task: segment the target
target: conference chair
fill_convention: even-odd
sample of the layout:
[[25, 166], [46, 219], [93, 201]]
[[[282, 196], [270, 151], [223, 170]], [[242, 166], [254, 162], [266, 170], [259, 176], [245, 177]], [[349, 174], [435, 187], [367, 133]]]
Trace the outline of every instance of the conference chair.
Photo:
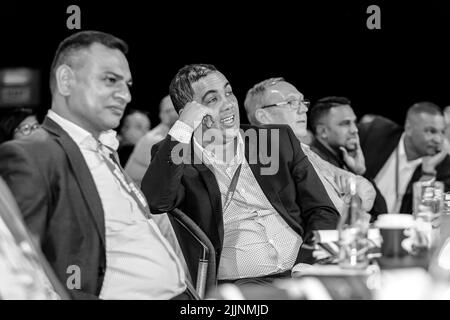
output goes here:
[[[171, 222], [188, 267], [193, 284], [200, 299], [203, 299], [207, 290], [214, 290], [217, 284], [216, 273], [216, 263], [215, 250], [210, 240], [194, 221], [182, 211], [177, 208], [167, 213]], [[189, 258], [196, 257], [195, 259]]]

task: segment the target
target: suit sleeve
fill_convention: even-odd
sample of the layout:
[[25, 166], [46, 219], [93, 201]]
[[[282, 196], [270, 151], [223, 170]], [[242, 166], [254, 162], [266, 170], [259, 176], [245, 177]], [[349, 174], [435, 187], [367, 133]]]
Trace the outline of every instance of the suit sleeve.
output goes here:
[[444, 184], [444, 192], [449, 192], [450, 190], [450, 157], [448, 154], [441, 163], [436, 166], [437, 175], [436, 178], [437, 181], [442, 181]]
[[50, 189], [47, 178], [36, 164], [34, 157], [29, 150], [25, 150], [21, 145], [16, 142], [9, 142], [0, 146], [0, 174], [7, 184], [15, 198], [24, 218], [25, 222], [31, 233], [38, 237], [39, 243], [44, 236], [46, 228], [46, 222], [48, 218]]
[[170, 134], [164, 140], [152, 148], [152, 159], [148, 169], [144, 176], [141, 184], [141, 188], [148, 201], [152, 213], [164, 213], [170, 211], [178, 206], [184, 198], [184, 188], [181, 183], [184, 167], [183, 157], [185, 156], [185, 152], [191, 145], [182, 143], [174, 139]]
[[334, 206], [316, 172], [301, 148], [300, 143], [293, 133], [292, 129], [288, 128], [288, 136], [294, 152], [292, 172], [294, 180], [296, 184], [297, 194], [296, 196], [298, 205], [300, 207], [303, 220], [303, 226], [305, 230], [305, 243], [312, 235], [312, 230], [319, 230], [336, 229], [339, 217], [339, 213]]

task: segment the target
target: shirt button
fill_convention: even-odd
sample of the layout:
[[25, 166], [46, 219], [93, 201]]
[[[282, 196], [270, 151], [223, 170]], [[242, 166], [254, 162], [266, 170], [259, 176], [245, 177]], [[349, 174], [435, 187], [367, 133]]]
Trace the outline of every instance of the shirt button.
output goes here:
[[271, 239], [269, 239], [268, 242], [269, 244], [274, 245], [274, 241]]
[[279, 265], [278, 263], [277, 268], [281, 270], [282, 268], [283, 270], [283, 267], [280, 263]]

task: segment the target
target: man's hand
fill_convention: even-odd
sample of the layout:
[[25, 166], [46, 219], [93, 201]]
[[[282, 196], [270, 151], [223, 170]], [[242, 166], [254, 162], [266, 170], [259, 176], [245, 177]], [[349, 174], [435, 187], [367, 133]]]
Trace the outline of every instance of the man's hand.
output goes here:
[[442, 150], [434, 155], [432, 156], [427, 156], [423, 157], [422, 166], [422, 171], [426, 173], [434, 173], [435, 175], [436, 170], [436, 166], [440, 164], [443, 160], [447, 154], [450, 154], [450, 144], [447, 139], [444, 139], [442, 146]]
[[202, 122], [204, 117], [208, 115], [213, 115], [213, 111], [205, 106], [195, 101], [191, 101], [185, 105], [181, 112], [178, 120], [188, 125], [195, 131]]
[[340, 149], [343, 153], [343, 159], [346, 164], [350, 170], [354, 173], [358, 175], [362, 175], [366, 172], [365, 159], [359, 142], [359, 138], [357, 135], [356, 139], [357, 143], [356, 144], [356, 150], [351, 153], [353, 154], [349, 154], [349, 153], [344, 147], [340, 147]]
[[339, 190], [339, 196], [342, 198], [345, 194], [349, 193], [350, 188], [349, 187], [349, 179], [351, 174], [350, 173], [336, 172], [334, 178], [334, 180]]

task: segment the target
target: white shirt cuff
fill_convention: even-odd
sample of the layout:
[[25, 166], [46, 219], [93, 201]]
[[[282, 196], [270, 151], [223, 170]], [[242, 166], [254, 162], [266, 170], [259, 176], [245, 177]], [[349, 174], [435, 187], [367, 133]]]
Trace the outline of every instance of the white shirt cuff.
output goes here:
[[182, 143], [189, 144], [192, 137], [193, 131], [194, 131], [190, 126], [179, 120], [177, 120], [170, 130], [168, 134], [174, 138], [176, 140]]

